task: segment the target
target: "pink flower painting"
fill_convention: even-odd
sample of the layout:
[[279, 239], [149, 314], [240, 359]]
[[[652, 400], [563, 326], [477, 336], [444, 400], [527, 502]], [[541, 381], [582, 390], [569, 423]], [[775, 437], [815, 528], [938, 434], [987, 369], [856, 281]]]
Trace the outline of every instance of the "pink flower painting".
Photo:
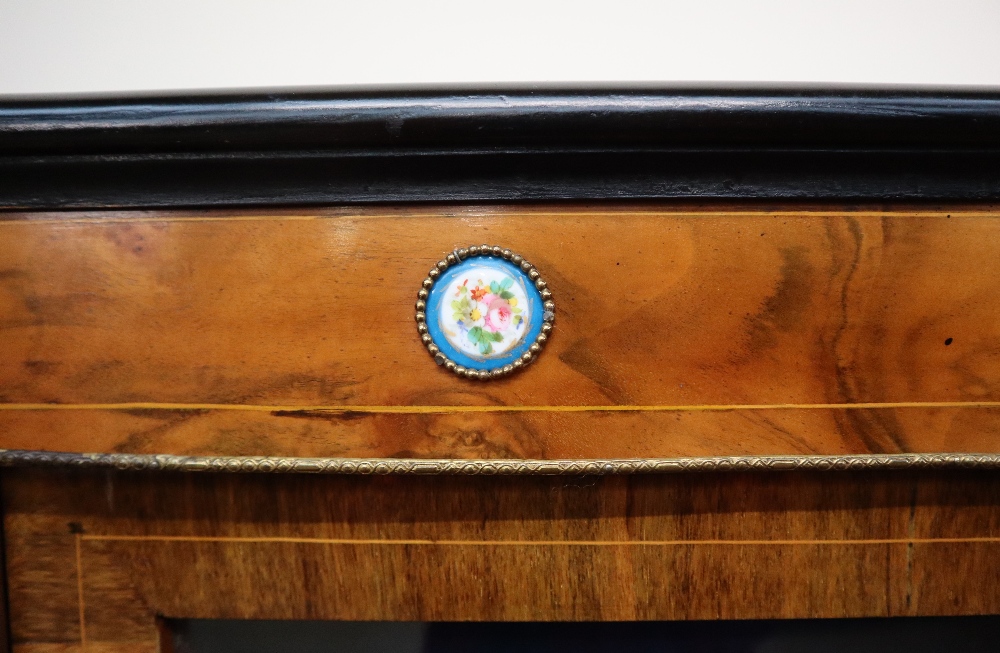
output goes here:
[[[510, 325], [512, 320], [513, 314], [512, 308], [508, 302], [502, 298], [491, 295], [487, 295], [484, 300], [488, 308], [484, 318], [484, 324], [485, 328], [493, 332], [501, 332], [507, 329]], [[488, 301], [487, 298], [493, 298]]]
[[456, 298], [450, 303], [455, 323], [464, 334], [469, 343], [477, 349], [479, 354], [485, 356], [493, 355], [498, 347], [504, 350], [519, 339], [523, 335], [525, 317], [515, 295], [512, 291], [513, 279], [508, 277], [486, 283], [481, 280], [470, 286], [468, 278], [458, 287], [455, 293]]

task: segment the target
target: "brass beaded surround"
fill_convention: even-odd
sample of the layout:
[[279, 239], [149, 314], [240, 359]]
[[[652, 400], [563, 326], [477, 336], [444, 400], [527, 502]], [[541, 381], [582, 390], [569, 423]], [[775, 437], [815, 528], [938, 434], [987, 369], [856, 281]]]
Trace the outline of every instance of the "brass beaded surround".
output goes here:
[[[420, 339], [437, 364], [462, 377], [474, 380], [488, 380], [501, 378], [525, 368], [535, 360], [548, 340], [553, 329], [555, 314], [555, 305], [548, 285], [535, 267], [520, 255], [500, 246], [483, 244], [454, 250], [432, 268], [420, 286], [415, 307], [415, 318]], [[502, 259], [518, 267], [534, 285], [541, 297], [543, 310], [541, 330], [526, 352], [510, 364], [490, 370], [469, 369], [448, 358], [433, 341], [427, 327], [427, 301], [438, 278], [452, 266], [474, 257], [492, 257]]]

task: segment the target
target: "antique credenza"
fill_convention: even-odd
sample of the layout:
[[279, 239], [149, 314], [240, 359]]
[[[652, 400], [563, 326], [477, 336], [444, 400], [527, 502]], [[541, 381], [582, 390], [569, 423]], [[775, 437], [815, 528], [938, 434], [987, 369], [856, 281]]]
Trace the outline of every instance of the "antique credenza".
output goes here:
[[[0, 102], [0, 426], [7, 624], [14, 651], [156, 651], [168, 620], [190, 618], [452, 621], [599, 621], [975, 615], [1000, 612], [1000, 207], [1000, 93], [972, 90], [822, 89], [501, 89], [293, 91], [139, 97], [9, 98]], [[536, 266], [556, 307], [543, 345], [516, 371], [485, 380], [455, 373], [427, 350], [422, 284], [463, 259], [470, 247], [496, 258]]]

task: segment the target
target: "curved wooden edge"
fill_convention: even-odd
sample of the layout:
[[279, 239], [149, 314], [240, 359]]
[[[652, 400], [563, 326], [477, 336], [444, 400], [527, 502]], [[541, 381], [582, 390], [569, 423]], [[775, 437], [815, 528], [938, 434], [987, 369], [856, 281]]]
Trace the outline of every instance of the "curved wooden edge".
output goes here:
[[1000, 469], [1000, 454], [939, 453], [929, 454], [866, 454], [837, 456], [809, 455], [622, 459], [539, 460], [485, 459], [317, 458], [273, 457], [211, 457], [141, 454], [100, 454], [15, 450], [0, 450], [0, 467], [29, 466], [48, 467], [111, 468], [126, 471], [237, 472], [252, 473], [303, 473], [361, 475], [603, 475], [694, 472], [755, 471], [812, 471], [890, 469]]
[[263, 152], [325, 149], [370, 151], [386, 148], [426, 148], [456, 151], [507, 149], [629, 149], [639, 147], [859, 147], [863, 148], [956, 147], [986, 148], [1000, 146], [1000, 92], [992, 88], [858, 87], [678, 85], [637, 85], [557, 87], [516, 85], [490, 88], [301, 89], [274, 92], [263, 90], [81, 97], [65, 96], [0, 98], [0, 155], [73, 155], [232, 152]]
[[352, 205], [404, 202], [489, 202], [702, 199], [712, 200], [993, 201], [1000, 197], [1000, 182], [993, 173], [1000, 161], [1000, 94], [995, 89], [729, 88], [624, 87], [548, 89], [514, 88], [485, 90], [300, 91], [88, 98], [0, 98], [0, 210], [92, 209]]

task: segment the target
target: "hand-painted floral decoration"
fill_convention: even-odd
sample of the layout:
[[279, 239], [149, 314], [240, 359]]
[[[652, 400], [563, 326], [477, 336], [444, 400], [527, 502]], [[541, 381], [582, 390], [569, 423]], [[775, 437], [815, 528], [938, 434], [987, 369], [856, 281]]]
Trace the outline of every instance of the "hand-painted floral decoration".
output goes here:
[[456, 250], [432, 270], [418, 295], [417, 316], [418, 330], [424, 343], [439, 364], [465, 377], [482, 379], [500, 377], [523, 367], [533, 360], [547, 340], [554, 320], [554, 306], [547, 285], [534, 267], [520, 256], [499, 247], [473, 246]]

